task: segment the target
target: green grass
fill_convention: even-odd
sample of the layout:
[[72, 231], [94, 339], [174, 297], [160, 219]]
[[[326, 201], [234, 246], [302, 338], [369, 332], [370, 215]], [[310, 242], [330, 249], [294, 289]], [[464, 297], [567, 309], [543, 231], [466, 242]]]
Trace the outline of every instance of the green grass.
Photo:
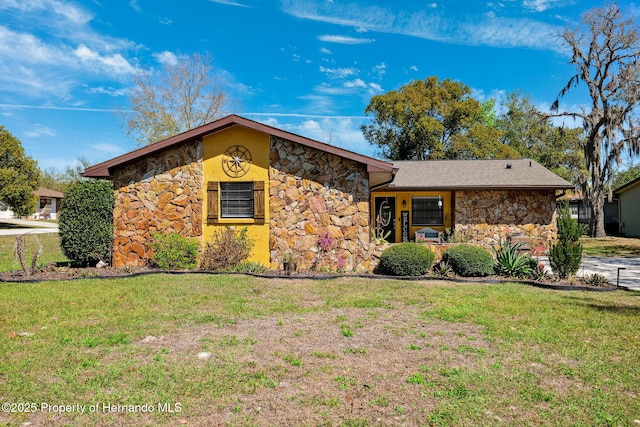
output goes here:
[[[38, 248], [37, 239], [43, 244], [43, 252], [38, 258], [38, 264], [42, 265], [46, 265], [53, 262], [64, 262], [68, 260], [62, 253], [59, 243], [59, 237], [58, 233], [30, 234], [26, 239], [27, 246], [26, 257], [26, 262], [30, 265], [34, 253]], [[15, 236], [0, 236], [0, 272], [16, 270], [21, 270], [21, 265], [14, 255]]]
[[621, 257], [640, 257], [640, 239], [636, 238], [611, 237], [601, 238], [591, 238], [583, 237], [581, 241], [583, 245], [583, 255], [588, 256]]
[[[559, 292], [518, 285], [484, 285], [355, 279], [316, 281], [282, 281], [223, 275], [156, 275], [125, 279], [65, 281], [33, 284], [5, 283], [0, 288], [0, 396], [7, 402], [45, 402], [63, 404], [105, 402], [123, 405], [179, 402], [182, 412], [68, 414], [56, 421], [68, 425], [140, 424], [175, 425], [183, 421], [205, 425], [230, 416], [225, 425], [265, 425], [260, 417], [270, 412], [283, 419], [289, 409], [311, 408], [330, 425], [379, 425], [396, 422], [399, 415], [409, 425], [633, 425], [640, 417], [640, 358], [640, 294], [619, 291], [612, 293]], [[299, 329], [295, 322], [317, 314], [325, 316], [334, 333], [326, 342], [338, 341], [335, 347], [308, 349], [299, 355], [293, 347], [278, 356], [273, 366], [260, 366], [246, 357], [263, 343], [235, 331], [242, 321], [268, 321], [277, 328]], [[364, 334], [369, 323], [411, 311], [417, 313], [398, 334], [410, 341], [395, 350], [409, 357], [426, 357], [396, 377], [381, 371], [362, 379], [377, 350], [354, 341]], [[361, 301], [381, 301], [354, 336], [345, 335], [341, 324], [373, 309]], [[207, 362], [192, 356], [182, 345], [184, 334], [193, 334], [200, 350], [213, 353]], [[270, 408], [260, 401], [273, 393], [286, 393], [290, 406]], [[324, 397], [305, 396], [295, 383], [309, 378]], [[0, 425], [31, 421], [33, 414], [0, 414]], [[418, 328], [433, 324], [436, 330], [462, 328], [458, 334], [421, 333]], [[142, 339], [149, 337], [175, 337], [152, 345], [140, 345]], [[313, 334], [312, 329], [299, 336], [283, 334], [291, 344]], [[453, 337], [458, 341], [430, 345], [428, 340]], [[381, 380], [401, 390], [376, 389]], [[340, 363], [360, 363], [360, 369], [341, 367]], [[469, 327], [479, 331], [480, 336], [466, 337]], [[223, 329], [221, 334], [211, 339], [206, 332]], [[44, 422], [46, 416], [38, 413], [36, 421]], [[486, 341], [488, 348], [479, 347], [478, 340]]]

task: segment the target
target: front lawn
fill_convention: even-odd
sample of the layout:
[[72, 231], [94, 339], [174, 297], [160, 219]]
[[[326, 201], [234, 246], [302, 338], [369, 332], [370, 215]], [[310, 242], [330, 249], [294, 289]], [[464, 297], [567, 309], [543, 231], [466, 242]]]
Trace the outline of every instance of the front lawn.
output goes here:
[[583, 245], [583, 254], [586, 256], [600, 256], [623, 257], [640, 257], [640, 239], [636, 238], [630, 238], [609, 236], [604, 238], [595, 238], [583, 237], [581, 241]]
[[[38, 264], [43, 265], [68, 261], [62, 253], [60, 246], [58, 233], [53, 233], [31, 234], [27, 233], [26, 240], [27, 247], [25, 259], [30, 267], [34, 254], [38, 249], [41, 242], [43, 249], [42, 253], [38, 257]], [[0, 272], [15, 270], [19, 270], [22, 268], [14, 253], [16, 235], [9, 235], [7, 236], [0, 236]]]
[[159, 274], [124, 279], [64, 281], [34, 284], [0, 283], [0, 393], [10, 412], [0, 412], [0, 424], [68, 425], [216, 425], [235, 426], [314, 425], [372, 426], [377, 425], [634, 425], [640, 421], [640, 358], [640, 294], [625, 292], [557, 292], [520, 285], [459, 284], [443, 281], [403, 281], [345, 278], [327, 280], [271, 279], [218, 275], [170, 275]]

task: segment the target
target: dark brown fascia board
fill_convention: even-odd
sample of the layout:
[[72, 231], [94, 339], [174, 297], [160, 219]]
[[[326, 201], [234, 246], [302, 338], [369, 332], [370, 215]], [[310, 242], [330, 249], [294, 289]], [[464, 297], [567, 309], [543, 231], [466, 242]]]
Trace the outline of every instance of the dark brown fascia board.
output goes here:
[[100, 178], [111, 178], [113, 168], [136, 160], [147, 155], [161, 151], [182, 143], [224, 130], [235, 125], [243, 126], [254, 130], [285, 139], [367, 165], [368, 172], [385, 171], [391, 171], [393, 167], [391, 163], [379, 160], [314, 140], [235, 115], [231, 115], [156, 143], [138, 149], [88, 168], [81, 175], [85, 177]]
[[395, 187], [391, 185], [384, 187], [376, 188], [371, 192], [394, 191], [415, 191], [413, 192], [422, 191], [468, 191], [491, 190], [524, 190], [528, 191], [539, 190], [551, 191], [573, 188], [573, 186], [568, 187], [564, 186], [515, 186], [511, 187], [507, 186], [471, 186], [467, 187], [455, 186], [442, 186], [420, 187]]

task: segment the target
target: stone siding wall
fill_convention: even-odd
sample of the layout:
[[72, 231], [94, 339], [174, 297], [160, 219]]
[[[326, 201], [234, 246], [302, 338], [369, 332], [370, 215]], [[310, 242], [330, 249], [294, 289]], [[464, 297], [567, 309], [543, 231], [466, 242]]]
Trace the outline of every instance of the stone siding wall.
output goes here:
[[455, 234], [457, 239], [468, 240], [481, 244], [486, 247], [497, 245], [510, 234], [521, 233], [529, 237], [531, 247], [538, 245], [543, 245], [547, 247], [557, 239], [557, 228], [555, 218], [555, 193], [551, 191], [505, 191], [492, 190], [488, 191], [455, 191]]
[[198, 237], [202, 236], [203, 194], [203, 147], [201, 142], [190, 142], [144, 158], [115, 170], [114, 177], [115, 198], [114, 221], [113, 265], [118, 268], [124, 265], [133, 266], [144, 266], [152, 254], [148, 245], [152, 238], [151, 233], [178, 233], [186, 237]]
[[[294, 255], [298, 263], [298, 269], [338, 270], [363, 272], [372, 270], [372, 256], [376, 246], [370, 243], [369, 181], [365, 165], [318, 150], [296, 144], [286, 140], [272, 137], [270, 145], [270, 256], [272, 269], [280, 269], [282, 265], [282, 256], [289, 253]], [[335, 241], [327, 253], [319, 246], [319, 239], [326, 235]]]

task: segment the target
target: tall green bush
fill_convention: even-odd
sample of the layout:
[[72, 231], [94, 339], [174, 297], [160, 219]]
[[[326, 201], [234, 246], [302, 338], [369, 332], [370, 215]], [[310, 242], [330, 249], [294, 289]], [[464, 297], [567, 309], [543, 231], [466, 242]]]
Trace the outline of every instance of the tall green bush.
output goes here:
[[434, 260], [434, 254], [430, 249], [417, 243], [406, 242], [391, 246], [382, 252], [377, 270], [382, 273], [400, 276], [417, 276], [424, 275], [430, 268]]
[[442, 260], [450, 265], [456, 274], [465, 277], [485, 276], [493, 274], [494, 270], [494, 261], [492, 255], [485, 249], [475, 246], [464, 244], [451, 247], [443, 253]]
[[59, 217], [60, 243], [63, 252], [66, 257], [77, 264], [87, 265], [101, 261], [109, 261], [112, 247], [113, 231], [114, 192], [111, 183], [107, 181], [94, 181], [77, 181], [71, 184], [65, 194], [64, 205]]
[[557, 218], [558, 236], [556, 244], [551, 246], [549, 253], [549, 259], [552, 270], [562, 279], [575, 275], [579, 268], [582, 262], [582, 245], [579, 239], [584, 233], [584, 226], [571, 217], [568, 204], [567, 201], [558, 207]]

